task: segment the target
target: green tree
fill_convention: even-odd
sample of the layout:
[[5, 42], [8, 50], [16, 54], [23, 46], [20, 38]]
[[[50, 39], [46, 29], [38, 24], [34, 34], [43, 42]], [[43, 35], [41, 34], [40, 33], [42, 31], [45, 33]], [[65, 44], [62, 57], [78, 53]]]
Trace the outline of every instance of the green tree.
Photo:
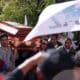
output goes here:
[[28, 23], [29, 22], [28, 24], [31, 26], [34, 26], [36, 23], [40, 14], [44, 8], [50, 4], [51, 4], [55, 1], [53, 0], [0, 0], [0, 12], [1, 16], [0, 14], [0, 20], [7, 20], [14, 21], [22, 23], [24, 23], [24, 15], [27, 15], [28, 19]]

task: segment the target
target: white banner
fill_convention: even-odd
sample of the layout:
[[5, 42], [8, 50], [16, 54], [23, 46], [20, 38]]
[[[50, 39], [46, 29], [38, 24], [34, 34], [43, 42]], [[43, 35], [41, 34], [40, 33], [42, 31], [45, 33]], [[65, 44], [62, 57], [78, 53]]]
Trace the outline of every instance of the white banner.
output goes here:
[[43, 10], [43, 11], [39, 17], [39, 18], [38, 22], [34, 28], [25, 39], [24, 41], [27, 41], [33, 38], [40, 36], [53, 34], [58, 33], [66, 32], [79, 31], [80, 29], [80, 0], [75, 0], [77, 1], [72, 1], [61, 3], [48, 6], [47, 8]]
[[7, 32], [11, 34], [16, 35], [18, 31], [19, 30], [11, 26], [5, 25], [7, 24], [0, 23], [0, 30]]

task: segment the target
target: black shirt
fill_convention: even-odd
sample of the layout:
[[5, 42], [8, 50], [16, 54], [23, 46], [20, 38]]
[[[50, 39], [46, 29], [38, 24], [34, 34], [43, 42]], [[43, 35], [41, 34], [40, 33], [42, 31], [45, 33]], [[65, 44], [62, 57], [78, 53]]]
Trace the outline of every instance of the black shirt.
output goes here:
[[6, 80], [24, 80], [24, 76], [21, 70], [17, 69], [13, 70], [10, 74], [9, 72], [9, 76], [8, 74], [6, 78], [4, 79]]
[[74, 59], [72, 54], [66, 54], [65, 52], [65, 55], [63, 51], [56, 50], [54, 51], [53, 52], [49, 57], [44, 60], [40, 66], [40, 67], [42, 74], [43, 80], [52, 80], [52, 78], [58, 74], [60, 72], [64, 70], [73, 69], [74, 65]]

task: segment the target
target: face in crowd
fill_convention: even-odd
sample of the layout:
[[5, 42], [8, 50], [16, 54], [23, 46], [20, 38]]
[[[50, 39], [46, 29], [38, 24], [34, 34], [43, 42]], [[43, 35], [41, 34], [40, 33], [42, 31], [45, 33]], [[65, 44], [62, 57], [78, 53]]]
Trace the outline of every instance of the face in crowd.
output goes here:
[[67, 38], [64, 43], [64, 47], [67, 49], [70, 49], [72, 45], [72, 43], [71, 39]]
[[41, 45], [41, 50], [46, 50], [47, 48], [48, 42], [47, 41], [43, 41]]
[[1, 46], [6, 47], [8, 47], [9, 43], [8, 38], [8, 36], [4, 34], [0, 36], [0, 40]]
[[51, 41], [53, 45], [56, 45], [57, 43], [57, 37], [58, 36], [55, 35], [51, 36]]

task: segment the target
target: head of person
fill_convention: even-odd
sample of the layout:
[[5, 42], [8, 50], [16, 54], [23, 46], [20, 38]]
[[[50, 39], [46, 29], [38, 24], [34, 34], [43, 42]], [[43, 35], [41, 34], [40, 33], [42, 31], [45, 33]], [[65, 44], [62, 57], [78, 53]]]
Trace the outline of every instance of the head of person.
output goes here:
[[0, 36], [0, 40], [1, 46], [6, 47], [7, 47], [9, 42], [8, 39], [8, 35], [6, 33], [2, 33]]
[[72, 40], [70, 38], [66, 38], [64, 42], [64, 46], [66, 49], [70, 49], [72, 45]]
[[46, 50], [47, 49], [48, 41], [44, 40], [42, 40], [41, 43], [41, 50]]
[[51, 41], [53, 45], [56, 45], [57, 43], [57, 35], [55, 34], [51, 36]]

